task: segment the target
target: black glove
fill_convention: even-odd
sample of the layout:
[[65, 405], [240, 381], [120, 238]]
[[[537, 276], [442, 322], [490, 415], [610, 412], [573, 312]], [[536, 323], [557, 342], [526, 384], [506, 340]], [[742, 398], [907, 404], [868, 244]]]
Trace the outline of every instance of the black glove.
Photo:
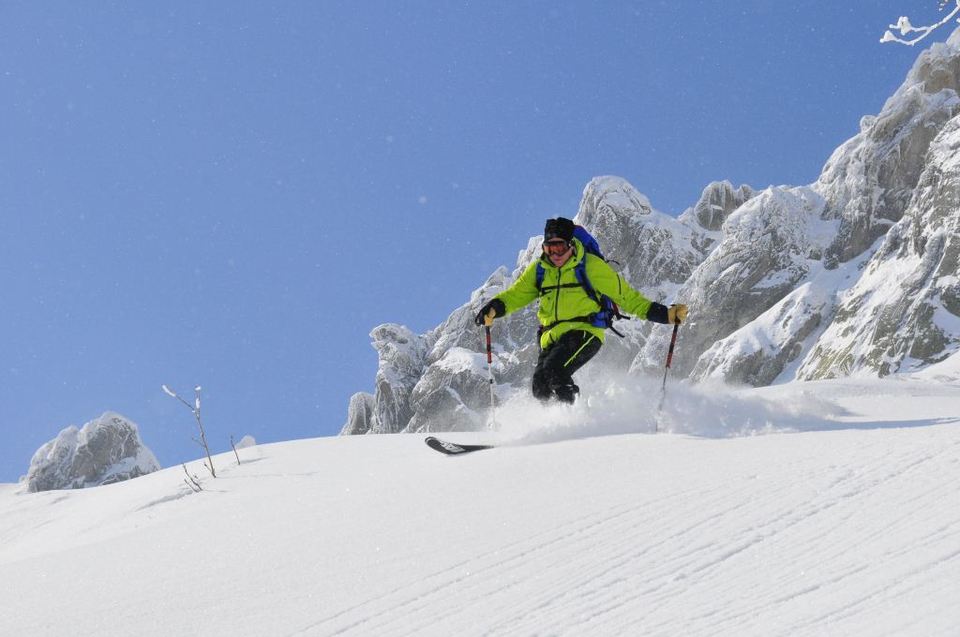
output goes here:
[[668, 307], [654, 301], [648, 310], [646, 319], [653, 322], [668, 324], [675, 324], [685, 322], [688, 314], [688, 306], [684, 304], [675, 304]]
[[477, 326], [484, 326], [484, 318], [489, 315], [491, 319], [498, 316], [502, 316], [506, 314], [505, 304], [500, 299], [493, 299], [484, 305], [477, 314], [474, 321]]

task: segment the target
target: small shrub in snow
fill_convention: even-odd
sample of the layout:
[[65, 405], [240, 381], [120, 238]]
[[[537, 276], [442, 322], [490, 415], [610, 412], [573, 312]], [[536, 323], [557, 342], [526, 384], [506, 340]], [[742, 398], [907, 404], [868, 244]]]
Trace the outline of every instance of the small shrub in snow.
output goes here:
[[206, 466], [211, 473], [212, 477], [216, 478], [216, 474], [201, 418], [201, 386], [195, 387], [195, 400], [192, 405], [178, 395], [165, 384], [161, 387], [166, 394], [178, 400], [186, 406], [193, 414], [197, 423], [200, 436], [199, 440], [195, 438], [193, 440], [204, 449], [207, 457], [207, 462]]

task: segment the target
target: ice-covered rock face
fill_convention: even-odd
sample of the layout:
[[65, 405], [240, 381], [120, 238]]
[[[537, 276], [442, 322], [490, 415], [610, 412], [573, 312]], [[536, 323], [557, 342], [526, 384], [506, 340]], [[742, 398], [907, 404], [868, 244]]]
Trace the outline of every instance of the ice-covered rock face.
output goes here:
[[596, 177], [586, 186], [575, 221], [589, 230], [597, 239], [606, 257], [616, 269], [629, 274], [629, 280], [636, 287], [655, 297], [660, 289], [667, 290], [683, 283], [705, 255], [704, 245], [709, 243], [702, 228], [694, 226], [686, 216], [676, 219], [653, 209], [647, 198], [621, 177]]
[[349, 403], [347, 420], [341, 430], [341, 435], [360, 435], [370, 433], [376, 433], [378, 428], [376, 422], [375, 412], [376, 400], [375, 395], [364, 392], [359, 392], [352, 395]]
[[823, 215], [841, 220], [839, 231], [827, 254], [829, 268], [856, 257], [866, 250], [896, 222], [901, 218], [911, 199], [921, 173], [929, 145], [945, 123], [960, 111], [960, 50], [950, 44], [939, 43], [922, 53], [899, 90], [887, 101], [879, 115], [864, 117], [861, 122], [861, 132], [834, 152], [814, 187], [829, 203]]
[[699, 200], [690, 213], [701, 227], [709, 231], [719, 231], [728, 217], [755, 195], [754, 191], [748, 185], [742, 185], [736, 189], [727, 181], [712, 183], [705, 188]]
[[644, 227], [652, 212], [652, 208], [648, 199], [625, 180], [615, 177], [599, 177], [592, 180], [584, 190], [576, 220], [581, 225], [589, 229], [601, 245], [607, 258], [622, 263], [630, 261], [638, 247], [638, 243], [635, 239]]
[[431, 431], [475, 431], [483, 428], [486, 424], [487, 412], [491, 400], [485, 354], [456, 347], [447, 351], [442, 359], [429, 367], [413, 391], [410, 401], [415, 413], [406, 427], [408, 431], [426, 432]]
[[[691, 374], [694, 379], [709, 377], [757, 385], [795, 378], [814, 378], [858, 373], [883, 374], [927, 364], [949, 350], [958, 333], [948, 315], [932, 308], [950, 305], [949, 275], [944, 276], [939, 287], [946, 302], [930, 304], [919, 297], [938, 294], [907, 282], [930, 277], [924, 274], [936, 260], [940, 271], [956, 270], [948, 248], [941, 257], [927, 250], [924, 264], [895, 249], [907, 227], [920, 245], [929, 222], [916, 220], [924, 214], [912, 211], [914, 207], [929, 208], [931, 202], [919, 203], [916, 198], [930, 189], [930, 183], [939, 179], [939, 210], [948, 210], [956, 189], [938, 168], [926, 173], [939, 156], [949, 156], [948, 124], [960, 109], [957, 94], [960, 79], [960, 29], [946, 45], [938, 44], [922, 54], [898, 92], [889, 99], [879, 115], [863, 117], [860, 133], [835, 151], [812, 189], [825, 201], [818, 224], [801, 208], [784, 217], [802, 221], [807, 239], [807, 259], [797, 256], [788, 271], [806, 270], [785, 296], [742, 297], [741, 326], [731, 322], [699, 330], [689, 324], [681, 351], [696, 357]], [[701, 306], [710, 314], [717, 312], [716, 304], [702, 304], [703, 294], [711, 288], [707, 268], [743, 243], [725, 227], [722, 245], [712, 253], [687, 286], [699, 319]], [[874, 256], [881, 237], [888, 243]], [[680, 355], [680, 365], [691, 364]], [[744, 212], [757, 203], [743, 205]], [[733, 302], [726, 311], [737, 311]]]
[[960, 343], [960, 170], [960, 119], [959, 115], [947, 124], [931, 145], [926, 164], [912, 202], [903, 218], [889, 231], [858, 282], [843, 297], [835, 319], [809, 354], [799, 372], [799, 378], [810, 379], [836, 377], [859, 373], [882, 376], [899, 371], [911, 371], [942, 360], [957, 350]]
[[136, 424], [115, 413], [108, 412], [79, 429], [72, 426], [65, 429], [54, 439], [42, 446], [34, 455], [27, 474], [22, 480], [28, 492], [83, 488], [113, 483], [138, 477], [160, 469], [159, 464], [151, 451], [142, 443]]
[[[795, 288], [808, 272], [808, 259], [823, 250], [812, 237], [811, 226], [817, 226], [825, 202], [811, 188], [771, 188], [752, 198], [726, 220], [722, 229], [723, 239], [698, 267], [677, 294], [676, 298], [694, 308], [683, 330], [683, 340], [674, 357], [673, 368], [677, 374], [686, 375], [692, 371], [701, 355], [715, 343], [751, 322], [769, 309]], [[660, 329], [651, 336], [633, 368], [650, 370], [662, 366], [670, 335]]]
[[423, 373], [428, 349], [426, 339], [415, 334], [406, 327], [394, 324], [383, 324], [374, 329], [371, 336], [380, 361], [376, 379], [376, 389], [372, 433], [393, 433], [399, 431], [414, 415], [409, 403], [410, 394]]

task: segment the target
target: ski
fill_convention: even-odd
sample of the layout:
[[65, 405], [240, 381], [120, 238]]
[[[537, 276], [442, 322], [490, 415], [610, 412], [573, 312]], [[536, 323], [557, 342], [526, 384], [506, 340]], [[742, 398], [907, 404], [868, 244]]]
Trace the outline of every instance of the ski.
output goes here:
[[495, 445], [473, 444], [460, 444], [442, 440], [432, 436], [425, 438], [425, 442], [430, 448], [447, 455], [460, 455], [476, 451], [493, 448]]

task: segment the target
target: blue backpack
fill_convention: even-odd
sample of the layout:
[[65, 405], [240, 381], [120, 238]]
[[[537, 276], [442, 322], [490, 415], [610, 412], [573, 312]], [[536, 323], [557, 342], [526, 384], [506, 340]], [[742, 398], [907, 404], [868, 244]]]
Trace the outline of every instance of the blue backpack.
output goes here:
[[[599, 304], [600, 310], [587, 316], [561, 320], [549, 325], [541, 327], [538, 334], [551, 329], [558, 324], [564, 322], [585, 322], [597, 327], [609, 329], [620, 337], [625, 336], [613, 327], [613, 320], [628, 318], [620, 313], [618, 306], [609, 296], [598, 294], [591, 284], [586, 273], [586, 254], [574, 269], [575, 276], [579, 285], [584, 288], [587, 294]], [[583, 226], [577, 225], [574, 230], [574, 238], [580, 241], [587, 254], [592, 254], [606, 261], [595, 238]], [[545, 293], [543, 285], [545, 270], [542, 262], [538, 260], [536, 271], [536, 283], [538, 291], [541, 296]], [[547, 290], [570, 286], [575, 284], [564, 284], [557, 286], [548, 286]]]

